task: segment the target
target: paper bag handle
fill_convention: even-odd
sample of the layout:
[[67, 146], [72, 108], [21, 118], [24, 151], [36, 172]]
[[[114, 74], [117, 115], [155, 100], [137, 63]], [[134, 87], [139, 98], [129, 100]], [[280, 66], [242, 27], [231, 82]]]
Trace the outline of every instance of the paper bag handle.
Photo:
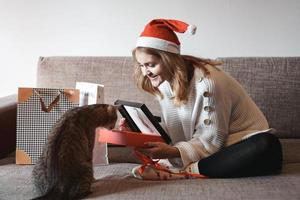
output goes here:
[[60, 99], [61, 91], [58, 92], [58, 94], [54, 100], [50, 103], [48, 107], [47, 108], [40, 94], [40, 92], [39, 92], [35, 90], [34, 89], [35, 94], [39, 97], [39, 99], [41, 106], [42, 111], [49, 113], [53, 108], [58, 103]]

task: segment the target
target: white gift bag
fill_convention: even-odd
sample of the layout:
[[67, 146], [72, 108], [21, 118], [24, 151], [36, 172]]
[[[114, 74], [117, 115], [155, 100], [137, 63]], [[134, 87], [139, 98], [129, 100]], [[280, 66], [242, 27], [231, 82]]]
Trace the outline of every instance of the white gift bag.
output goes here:
[[80, 91], [80, 97], [79, 106], [94, 104], [98, 103], [96, 104], [104, 103], [104, 85], [92, 83], [84, 82], [76, 82], [76, 89], [79, 89]]
[[[104, 103], [104, 85], [86, 82], [76, 82], [76, 89], [80, 89], [79, 106], [94, 104], [99, 104]], [[94, 166], [99, 165], [105, 165], [109, 164], [107, 152], [107, 143], [100, 143], [99, 144], [98, 139], [96, 134], [95, 139], [93, 153], [93, 164]]]

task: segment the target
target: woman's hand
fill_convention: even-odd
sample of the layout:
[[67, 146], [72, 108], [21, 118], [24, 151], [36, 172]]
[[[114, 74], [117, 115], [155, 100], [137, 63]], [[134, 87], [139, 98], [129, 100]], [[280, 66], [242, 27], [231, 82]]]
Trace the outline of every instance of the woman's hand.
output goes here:
[[122, 118], [119, 122], [119, 128], [117, 128], [121, 131], [132, 131], [128, 125], [125, 118]]
[[171, 158], [180, 157], [180, 153], [178, 149], [165, 143], [159, 142], [148, 142], [144, 144], [148, 147], [135, 149], [142, 153], [154, 159], [160, 159]]
[[[145, 143], [146, 148], [141, 148], [135, 149], [138, 151], [154, 159], [158, 159], [171, 158], [180, 157], [180, 153], [178, 149], [165, 143], [159, 142], [149, 142]], [[119, 122], [119, 130], [124, 131], [132, 131], [128, 125], [125, 118], [122, 118]]]

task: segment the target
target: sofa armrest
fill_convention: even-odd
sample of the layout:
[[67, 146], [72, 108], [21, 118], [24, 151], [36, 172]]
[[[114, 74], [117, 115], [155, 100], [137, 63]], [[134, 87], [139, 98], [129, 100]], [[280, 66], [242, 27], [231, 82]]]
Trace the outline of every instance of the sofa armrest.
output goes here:
[[17, 106], [17, 95], [14, 94], [9, 96], [3, 97], [0, 98], [0, 158], [2, 158], [6, 156], [10, 153], [14, 151], [15, 151], [16, 145], [16, 126]]

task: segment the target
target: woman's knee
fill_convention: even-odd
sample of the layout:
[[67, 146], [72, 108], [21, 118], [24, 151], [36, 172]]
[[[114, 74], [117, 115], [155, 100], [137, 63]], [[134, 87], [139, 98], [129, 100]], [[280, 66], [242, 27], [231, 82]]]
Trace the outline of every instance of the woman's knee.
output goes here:
[[254, 138], [248, 138], [253, 140], [257, 149], [261, 151], [260, 152], [261, 154], [265, 154], [267, 156], [276, 157], [280, 162], [282, 159], [282, 151], [281, 144], [279, 140], [275, 135], [268, 133], [262, 133], [252, 136]]
[[281, 147], [280, 141], [279, 140], [275, 135], [268, 133], [262, 133], [255, 135], [249, 138], [251, 140], [255, 143], [260, 147], [263, 147], [264, 149], [277, 148]]

